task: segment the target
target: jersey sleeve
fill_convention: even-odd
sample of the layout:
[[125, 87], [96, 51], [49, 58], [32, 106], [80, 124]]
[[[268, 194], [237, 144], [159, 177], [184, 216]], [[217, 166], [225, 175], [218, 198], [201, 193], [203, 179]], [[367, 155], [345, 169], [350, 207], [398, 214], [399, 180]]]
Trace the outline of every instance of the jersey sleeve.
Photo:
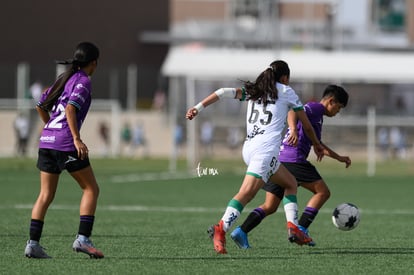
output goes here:
[[39, 106], [46, 100], [48, 95], [49, 95], [51, 88], [50, 86], [46, 91], [42, 93], [39, 99], [39, 100], [36, 105]]
[[301, 101], [298, 96], [292, 88], [289, 88], [287, 92], [288, 92], [288, 99], [290, 106], [295, 112], [297, 111], [304, 110], [304, 107]]
[[90, 95], [90, 91], [89, 86], [83, 83], [79, 83], [75, 85], [71, 94], [70, 95], [68, 103], [74, 106], [79, 110], [81, 109], [86, 100]]

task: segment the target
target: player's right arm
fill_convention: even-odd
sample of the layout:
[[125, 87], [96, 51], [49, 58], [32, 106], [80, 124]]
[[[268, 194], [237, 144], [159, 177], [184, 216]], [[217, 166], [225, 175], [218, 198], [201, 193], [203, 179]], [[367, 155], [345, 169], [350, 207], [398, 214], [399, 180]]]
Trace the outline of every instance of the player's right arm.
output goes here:
[[42, 108], [38, 106], [36, 106], [36, 109], [41, 119], [44, 123], [44, 124], [48, 123], [49, 119], [50, 121], [50, 116], [48, 112]]
[[296, 146], [298, 142], [297, 120], [297, 118], [296, 113], [292, 110], [291, 109], [288, 113], [287, 119], [289, 131], [289, 135], [286, 141], [289, 145], [294, 146]]
[[220, 88], [205, 98], [203, 100], [193, 107], [192, 107], [187, 111], [186, 116], [187, 119], [191, 120], [202, 110], [206, 107], [216, 102], [221, 98], [231, 98], [243, 100], [243, 92], [241, 88]]

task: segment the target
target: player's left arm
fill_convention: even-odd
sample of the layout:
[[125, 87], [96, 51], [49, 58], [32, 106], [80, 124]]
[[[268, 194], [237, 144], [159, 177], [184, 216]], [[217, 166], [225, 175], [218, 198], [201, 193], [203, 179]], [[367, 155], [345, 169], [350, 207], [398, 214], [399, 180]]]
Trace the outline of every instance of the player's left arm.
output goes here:
[[76, 117], [77, 109], [74, 105], [69, 103], [66, 107], [65, 110], [66, 118], [72, 135], [74, 144], [76, 149], [78, 153], [78, 157], [82, 159], [86, 158], [88, 154], [88, 149], [81, 139]]
[[78, 117], [77, 119], [78, 112], [82, 107], [86, 100], [90, 95], [90, 88], [89, 83], [80, 83], [76, 85], [75, 84], [75, 88], [69, 98], [68, 103], [65, 108], [65, 114], [66, 118], [73, 140], [74, 145], [80, 159], [84, 159], [88, 157], [88, 152], [89, 152], [88, 148], [85, 143], [81, 140], [80, 129], [81, 125], [78, 125]]
[[349, 156], [342, 156], [337, 153], [330, 148], [325, 144], [322, 143], [324, 147], [324, 155], [325, 155], [334, 159], [338, 160], [339, 162], [343, 162], [346, 164], [346, 168], [348, 168], [351, 164], [351, 158], [350, 160]]
[[302, 126], [305, 133], [311, 141], [313, 146], [314, 151], [317, 157], [317, 161], [321, 161], [324, 155], [324, 147], [318, 138], [312, 125], [310, 122], [306, 113], [303, 109], [294, 109], [298, 118], [302, 123]]

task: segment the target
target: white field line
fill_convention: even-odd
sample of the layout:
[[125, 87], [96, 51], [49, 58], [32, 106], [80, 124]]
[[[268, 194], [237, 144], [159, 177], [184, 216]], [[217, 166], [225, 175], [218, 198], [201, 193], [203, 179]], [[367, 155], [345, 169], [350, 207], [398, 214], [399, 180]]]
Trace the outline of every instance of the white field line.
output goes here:
[[[131, 205], [105, 205], [99, 206], [98, 204], [98, 211], [117, 211], [121, 212], [125, 211], [134, 212], [161, 212], [184, 213], [220, 213], [224, 211], [224, 208], [191, 207], [182, 207], [160, 206]], [[396, 209], [392, 210], [378, 209], [374, 210], [372, 209], [360, 209], [362, 215], [414, 215], [414, 209]], [[17, 204], [13, 205], [0, 205], [0, 209], [31, 209], [33, 205], [31, 204]], [[78, 210], [80, 205], [53, 205], [53, 203], [49, 209], [62, 210]], [[319, 213], [332, 213], [332, 210], [326, 208], [322, 208]], [[245, 208], [243, 212], [248, 213], [254, 209]], [[283, 212], [283, 208], [279, 208], [277, 212]]]
[[173, 172], [175, 173], [169, 172], [161, 172], [159, 173], [145, 173], [129, 174], [114, 176], [111, 177], [111, 182], [118, 183], [127, 183], [131, 182], [148, 181], [173, 180], [171, 179], [188, 179], [198, 177], [194, 174], [185, 173]]

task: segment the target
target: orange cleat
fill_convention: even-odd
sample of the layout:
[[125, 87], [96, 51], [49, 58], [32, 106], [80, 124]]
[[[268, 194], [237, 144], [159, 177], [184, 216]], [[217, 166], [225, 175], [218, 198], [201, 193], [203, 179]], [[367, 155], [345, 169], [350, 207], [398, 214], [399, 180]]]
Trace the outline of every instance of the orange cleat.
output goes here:
[[288, 232], [288, 239], [290, 242], [294, 242], [299, 245], [309, 245], [314, 242], [313, 241], [310, 237], [299, 229], [297, 225], [293, 224], [292, 222], [288, 222], [287, 224]]
[[209, 236], [213, 241], [215, 251], [220, 254], [227, 254], [227, 251], [225, 247], [226, 241], [225, 235], [226, 233], [223, 229], [223, 222], [224, 221], [220, 220], [219, 224], [213, 225], [207, 230]]

